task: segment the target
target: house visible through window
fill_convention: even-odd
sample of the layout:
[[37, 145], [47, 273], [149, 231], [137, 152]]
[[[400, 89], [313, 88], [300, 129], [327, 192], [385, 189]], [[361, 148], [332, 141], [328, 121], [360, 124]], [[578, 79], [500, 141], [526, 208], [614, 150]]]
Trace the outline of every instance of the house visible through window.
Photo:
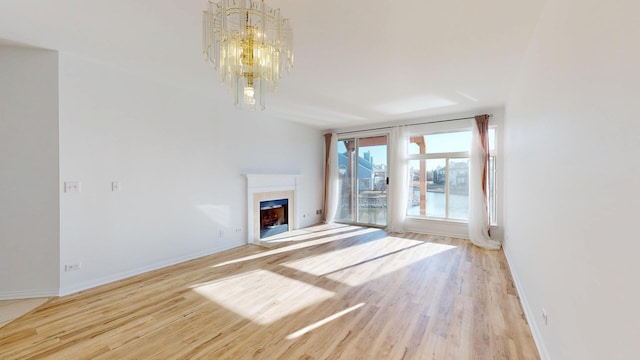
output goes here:
[[[407, 215], [411, 216], [459, 221], [467, 221], [469, 212], [469, 157], [471, 138], [471, 131], [455, 131], [457, 132], [437, 133], [411, 137], [409, 147], [409, 154], [410, 188]], [[489, 129], [490, 161], [488, 181], [490, 222], [495, 224], [495, 129]]]

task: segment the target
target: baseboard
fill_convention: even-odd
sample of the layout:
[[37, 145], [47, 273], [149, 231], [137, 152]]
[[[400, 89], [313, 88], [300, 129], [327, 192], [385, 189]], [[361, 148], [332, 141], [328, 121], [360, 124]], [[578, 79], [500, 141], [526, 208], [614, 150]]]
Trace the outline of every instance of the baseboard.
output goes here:
[[0, 292], [0, 300], [11, 300], [22, 299], [35, 298], [54, 297], [58, 296], [58, 289], [42, 289], [40, 290], [34, 290], [14, 291]]
[[535, 313], [530, 306], [520, 281], [517, 273], [513, 267], [510, 255], [506, 244], [503, 244], [503, 251], [517, 291], [528, 323], [532, 333], [533, 338], [539, 353], [541, 360], [551, 360], [542, 337], [536, 318]]
[[141, 274], [195, 259], [202, 257], [211, 255], [226, 250], [243, 245], [245, 244], [232, 244], [220, 248], [210, 249], [203, 251], [166, 260], [119, 273], [110, 275], [63, 288], [53, 296], [63, 296], [86, 290]]
[[449, 237], [461, 239], [469, 240], [469, 236], [465, 233], [438, 231], [437, 230], [433, 231], [430, 228], [429, 230], [419, 227], [405, 226], [405, 232], [410, 232], [414, 233], [432, 235], [436, 236]]

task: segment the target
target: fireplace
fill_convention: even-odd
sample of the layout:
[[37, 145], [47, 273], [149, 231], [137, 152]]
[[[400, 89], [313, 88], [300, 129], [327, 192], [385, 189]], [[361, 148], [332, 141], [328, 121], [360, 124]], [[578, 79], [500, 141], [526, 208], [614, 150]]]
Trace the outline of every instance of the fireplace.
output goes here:
[[298, 179], [298, 175], [262, 174], [246, 174], [247, 180], [247, 242], [253, 244], [259, 244], [269, 241], [268, 237], [297, 229], [296, 204], [296, 191]]
[[280, 200], [262, 201], [260, 203], [260, 239], [262, 239], [285, 232], [289, 231], [288, 220], [288, 199], [278, 199]]

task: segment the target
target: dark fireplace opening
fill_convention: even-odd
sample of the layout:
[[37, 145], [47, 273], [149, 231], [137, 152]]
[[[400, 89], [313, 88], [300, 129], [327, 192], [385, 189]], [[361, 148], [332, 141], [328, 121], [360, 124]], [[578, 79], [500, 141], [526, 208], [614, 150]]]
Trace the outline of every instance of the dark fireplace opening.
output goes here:
[[260, 201], [260, 239], [289, 231], [288, 220], [288, 199], [278, 199], [280, 200]]

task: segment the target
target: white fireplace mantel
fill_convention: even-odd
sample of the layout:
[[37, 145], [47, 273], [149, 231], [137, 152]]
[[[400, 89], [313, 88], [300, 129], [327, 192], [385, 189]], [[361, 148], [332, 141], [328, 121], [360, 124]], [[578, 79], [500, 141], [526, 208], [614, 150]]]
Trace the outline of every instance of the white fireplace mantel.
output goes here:
[[259, 243], [259, 202], [267, 200], [276, 200], [280, 198], [289, 198], [289, 231], [293, 230], [298, 228], [296, 212], [297, 206], [297, 187], [300, 175], [288, 174], [245, 174], [247, 181], [247, 242], [250, 244]]

